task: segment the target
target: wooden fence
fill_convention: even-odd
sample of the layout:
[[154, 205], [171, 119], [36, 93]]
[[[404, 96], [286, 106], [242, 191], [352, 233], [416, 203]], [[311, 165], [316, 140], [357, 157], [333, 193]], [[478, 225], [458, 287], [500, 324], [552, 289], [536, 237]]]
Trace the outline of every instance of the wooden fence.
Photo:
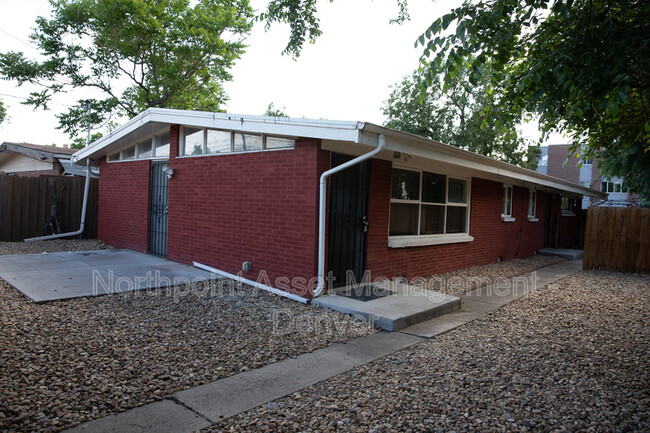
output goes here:
[[583, 261], [583, 269], [593, 269], [635, 273], [650, 273], [650, 209], [631, 208], [597, 207], [589, 207], [588, 212], [587, 223], [585, 233], [585, 253]]
[[[79, 230], [84, 190], [85, 178], [81, 177], [44, 176], [40, 177], [23, 177], [0, 175], [0, 241], [18, 241], [31, 237], [41, 236], [49, 230], [48, 224], [51, 220], [52, 206], [54, 203], [60, 233]], [[98, 179], [91, 179], [86, 219], [85, 231], [82, 237], [87, 238], [96, 238], [97, 231]]]

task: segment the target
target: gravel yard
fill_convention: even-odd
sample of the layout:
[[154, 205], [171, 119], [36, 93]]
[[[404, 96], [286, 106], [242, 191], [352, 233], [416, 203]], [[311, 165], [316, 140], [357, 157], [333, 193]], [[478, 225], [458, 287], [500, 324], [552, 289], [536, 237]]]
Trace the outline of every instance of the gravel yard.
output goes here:
[[84, 251], [104, 249], [108, 249], [113, 248], [95, 239], [52, 239], [54, 240], [27, 242], [0, 242], [0, 255], [21, 254], [47, 253], [73, 251]]
[[587, 432], [634, 431], [649, 431], [650, 409], [650, 277], [589, 271], [569, 276], [516, 301], [485, 317], [425, 342], [222, 422], [204, 431], [345, 431], [355, 432], [542, 431], [583, 431]]
[[[0, 279], [0, 396], [0, 431], [59, 431], [82, 422], [169, 397], [176, 392], [339, 342], [375, 332], [369, 325], [330, 311], [305, 305], [247, 287], [239, 287], [229, 282], [153, 291], [130, 293], [41, 304], [34, 304]], [[2, 243], [2, 253], [30, 253], [107, 248], [96, 241], [64, 241], [33, 243]]]
[[485, 285], [493, 283], [501, 279], [511, 278], [547, 266], [563, 261], [564, 259], [558, 257], [537, 255], [532, 257], [512, 260], [484, 265], [470, 267], [458, 270], [433, 275], [426, 279], [414, 280], [410, 284], [447, 294], [457, 296], [479, 288]]

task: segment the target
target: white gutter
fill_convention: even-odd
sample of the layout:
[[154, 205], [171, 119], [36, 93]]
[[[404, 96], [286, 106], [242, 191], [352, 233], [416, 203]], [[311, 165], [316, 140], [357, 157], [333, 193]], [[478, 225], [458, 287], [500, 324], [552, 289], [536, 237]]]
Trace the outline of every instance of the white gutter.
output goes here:
[[309, 300], [294, 294], [262, 284], [252, 280], [233, 274], [208, 266], [197, 262], [193, 262], [193, 266], [207, 271], [216, 274], [223, 276], [266, 291], [306, 304]]
[[377, 135], [377, 147], [372, 151], [362, 155], [347, 162], [322, 173], [320, 180], [319, 209], [318, 255], [318, 285], [311, 295], [315, 298], [322, 294], [325, 288], [325, 230], [326, 208], [327, 178], [333, 174], [339, 172], [359, 163], [369, 159], [381, 152], [385, 145], [385, 137], [383, 133]]
[[85, 228], [85, 221], [87, 206], [89, 192], [90, 176], [91, 171], [90, 166], [90, 159], [86, 159], [86, 176], [82, 209], [80, 227], [77, 231], [58, 234], [37, 237], [24, 239], [25, 242], [37, 241], [55, 239], [59, 238], [79, 235], [83, 233]]

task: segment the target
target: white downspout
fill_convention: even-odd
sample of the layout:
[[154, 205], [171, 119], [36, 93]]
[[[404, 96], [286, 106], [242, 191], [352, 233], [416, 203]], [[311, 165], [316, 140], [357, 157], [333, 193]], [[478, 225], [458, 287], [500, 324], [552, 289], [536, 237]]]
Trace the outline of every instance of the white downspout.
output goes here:
[[83, 233], [85, 226], [85, 220], [88, 200], [91, 169], [90, 168], [90, 159], [88, 158], [86, 162], [86, 174], [85, 185], [82, 209], [80, 227], [77, 231], [58, 234], [36, 237], [24, 239], [25, 242], [37, 241], [54, 239], [59, 238], [79, 235]]
[[362, 155], [347, 162], [322, 173], [320, 180], [319, 209], [318, 255], [318, 285], [311, 295], [315, 298], [322, 294], [325, 288], [326, 281], [325, 278], [325, 231], [326, 209], [327, 179], [330, 175], [334, 174], [366, 160], [380, 153], [385, 145], [385, 138], [384, 134], [378, 134], [378, 143], [376, 148], [371, 152]]
[[[83, 233], [85, 226], [85, 221], [87, 206], [89, 192], [90, 176], [91, 172], [90, 165], [90, 160], [89, 156], [86, 160], [86, 175], [82, 210], [79, 230], [72, 232], [37, 237], [24, 239], [25, 243], [26, 242], [55, 239], [58, 238], [73, 236], [79, 235]], [[91, 125], [90, 121], [91, 111], [91, 105], [90, 100], [86, 101], [88, 108], [88, 118], [87, 141], [87, 148], [90, 144], [91, 134]], [[71, 162], [74, 163], [71, 157]]]
[[197, 262], [193, 262], [193, 266], [224, 277], [238, 281], [251, 286], [256, 287], [269, 292], [303, 303], [307, 303], [308, 299], [299, 296], [255, 281], [245, 278], [241, 276], [226, 272]]

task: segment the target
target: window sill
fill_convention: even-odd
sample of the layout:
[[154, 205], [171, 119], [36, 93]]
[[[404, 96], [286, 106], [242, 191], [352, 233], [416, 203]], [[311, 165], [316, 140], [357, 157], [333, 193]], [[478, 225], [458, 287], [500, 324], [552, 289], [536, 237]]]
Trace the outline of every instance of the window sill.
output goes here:
[[502, 222], [515, 222], [516, 220], [516, 219], [510, 216], [503, 215], [501, 216]]
[[539, 220], [538, 218], [529, 216], [528, 219], [529, 222], [538, 222]]
[[448, 244], [470, 242], [474, 240], [474, 237], [464, 233], [462, 234], [436, 235], [416, 236], [418, 235], [410, 236], [403, 236], [389, 237], [388, 242], [388, 247], [391, 248], [419, 247], [424, 246]]
[[561, 216], [563, 216], [572, 217], [576, 215], [575, 213], [570, 211], [562, 210], [561, 212]]

